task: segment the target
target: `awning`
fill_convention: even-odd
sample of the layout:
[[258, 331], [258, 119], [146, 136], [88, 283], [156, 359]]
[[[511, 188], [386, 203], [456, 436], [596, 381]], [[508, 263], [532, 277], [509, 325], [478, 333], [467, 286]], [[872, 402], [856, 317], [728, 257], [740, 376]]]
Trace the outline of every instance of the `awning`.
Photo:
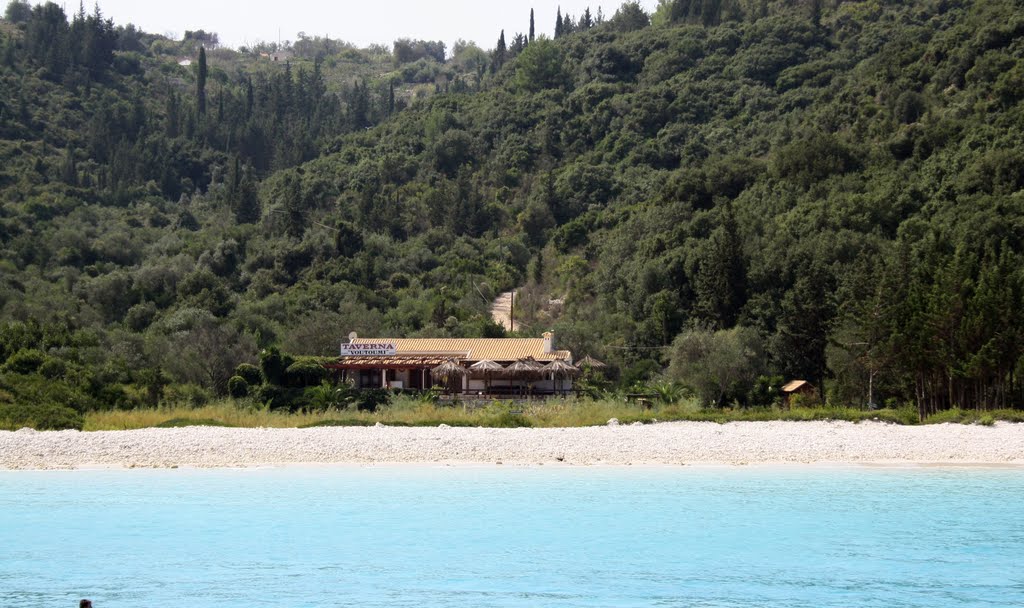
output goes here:
[[440, 356], [383, 356], [379, 357], [367, 356], [354, 356], [341, 358], [334, 362], [326, 364], [325, 367], [336, 369], [354, 369], [433, 368], [444, 362], [449, 358]]

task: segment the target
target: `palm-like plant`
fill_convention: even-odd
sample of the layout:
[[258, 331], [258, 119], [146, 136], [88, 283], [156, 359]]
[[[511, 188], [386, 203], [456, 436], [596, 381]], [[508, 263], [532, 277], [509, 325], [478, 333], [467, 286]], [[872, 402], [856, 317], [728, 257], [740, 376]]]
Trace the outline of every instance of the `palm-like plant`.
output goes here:
[[324, 381], [318, 386], [308, 388], [305, 392], [309, 399], [310, 407], [317, 410], [340, 409], [346, 407], [353, 402], [352, 396], [347, 387], [332, 385], [329, 381]]
[[662, 381], [650, 386], [650, 390], [657, 395], [658, 401], [666, 405], [671, 405], [677, 403], [687, 396], [685, 387], [670, 381]]

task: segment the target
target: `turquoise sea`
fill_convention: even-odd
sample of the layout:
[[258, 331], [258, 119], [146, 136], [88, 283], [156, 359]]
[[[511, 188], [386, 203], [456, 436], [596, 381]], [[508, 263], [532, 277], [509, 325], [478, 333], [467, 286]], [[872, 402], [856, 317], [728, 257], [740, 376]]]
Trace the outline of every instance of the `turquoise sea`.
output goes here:
[[1024, 469], [686, 467], [682, 468], [593, 467], [366, 467], [331, 466], [226, 470], [140, 470], [0, 472], [0, 607], [77, 607], [78, 598], [91, 598], [96, 608], [186, 606], [190, 608], [275, 606], [444, 607], [450, 606], [897, 607], [1024, 606]]

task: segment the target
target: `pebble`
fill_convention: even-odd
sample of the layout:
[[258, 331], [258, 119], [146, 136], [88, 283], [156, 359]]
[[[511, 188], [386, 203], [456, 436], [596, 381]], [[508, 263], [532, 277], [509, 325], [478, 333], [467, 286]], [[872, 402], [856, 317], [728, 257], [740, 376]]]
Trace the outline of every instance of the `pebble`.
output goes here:
[[85, 432], [47, 431], [0, 431], [0, 469], [37, 469], [95, 467], [239, 467], [315, 463], [415, 463], [536, 465], [540, 463], [635, 465], [798, 463], [863, 463], [1024, 464], [1024, 424], [902, 426], [878, 422], [773, 422], [708, 423], [704, 422], [676, 422], [630, 426], [628, 432], [605, 425], [579, 428], [527, 428], [513, 429], [433, 427], [322, 427], [303, 429], [250, 429], [214, 427]]

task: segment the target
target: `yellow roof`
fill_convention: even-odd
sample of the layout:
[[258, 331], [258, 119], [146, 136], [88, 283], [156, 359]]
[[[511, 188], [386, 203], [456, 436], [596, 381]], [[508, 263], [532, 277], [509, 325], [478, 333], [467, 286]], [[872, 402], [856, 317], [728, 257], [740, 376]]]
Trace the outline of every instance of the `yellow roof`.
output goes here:
[[793, 380], [783, 386], [781, 390], [784, 392], [793, 392], [799, 389], [804, 386], [810, 387], [811, 386], [807, 381], [801, 380]]
[[441, 355], [467, 361], [489, 360], [499, 362], [507, 362], [532, 356], [536, 361], [551, 361], [557, 359], [572, 360], [572, 352], [565, 350], [556, 350], [550, 353], [544, 353], [544, 338], [441, 338], [437, 339], [427, 338], [409, 338], [405, 339], [385, 338], [360, 338], [356, 342], [365, 343], [390, 343], [396, 345], [397, 357], [417, 355]]

